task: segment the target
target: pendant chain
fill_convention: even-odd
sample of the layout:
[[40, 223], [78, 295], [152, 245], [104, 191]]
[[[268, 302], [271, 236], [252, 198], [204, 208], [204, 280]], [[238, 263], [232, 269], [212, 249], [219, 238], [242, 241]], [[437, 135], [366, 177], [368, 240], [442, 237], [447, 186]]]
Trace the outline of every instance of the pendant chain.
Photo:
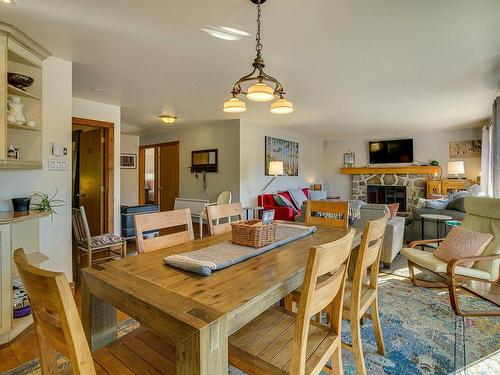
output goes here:
[[257, 24], [256, 43], [257, 41], [256, 48], [257, 54], [260, 55], [263, 47], [261, 43], [261, 5], [260, 0], [257, 5], [257, 17]]

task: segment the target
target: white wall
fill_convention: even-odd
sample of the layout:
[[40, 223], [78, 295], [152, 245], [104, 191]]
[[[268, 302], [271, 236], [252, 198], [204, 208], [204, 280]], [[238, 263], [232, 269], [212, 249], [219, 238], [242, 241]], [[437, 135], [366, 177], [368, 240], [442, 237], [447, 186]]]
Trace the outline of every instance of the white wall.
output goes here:
[[265, 136], [270, 136], [299, 143], [299, 176], [280, 176], [270, 185], [266, 191], [270, 192], [300, 187], [307, 187], [313, 183], [323, 183], [324, 160], [323, 153], [323, 139], [311, 137], [305, 135], [271, 127], [267, 127], [261, 126], [242, 120], [240, 127], [240, 195], [243, 206], [251, 206], [257, 204], [257, 197], [261, 192], [262, 188], [269, 182], [272, 177], [264, 175], [265, 151]]
[[[399, 137], [390, 137], [361, 137], [354, 139], [347, 139], [332, 141], [325, 141], [324, 145], [325, 165], [325, 181], [329, 194], [334, 195], [338, 195], [349, 200], [350, 196], [350, 176], [340, 174], [340, 168], [343, 167], [343, 155], [349, 149], [356, 154], [356, 166], [365, 166], [368, 162], [369, 158], [368, 149], [368, 142], [373, 140], [396, 139]], [[481, 132], [479, 128], [473, 129], [453, 130], [408, 134], [401, 138], [414, 138], [414, 159], [417, 161], [429, 162], [436, 159], [443, 168], [443, 173], [442, 178], [447, 178], [447, 172], [446, 167], [449, 160], [449, 141], [481, 139]], [[476, 181], [480, 168], [480, 158], [464, 158], [465, 168], [467, 178]]]
[[[138, 167], [135, 169], [121, 169], [121, 184], [120, 188], [121, 194], [121, 204], [132, 206], [138, 204], [138, 198], [139, 170]], [[121, 134], [121, 153], [137, 154], [137, 161], [138, 163], [139, 145], [140, 140], [139, 136], [131, 135]]]
[[[51, 154], [51, 142], [61, 143], [71, 151], [72, 83], [72, 63], [55, 57], [50, 57], [43, 62], [43, 108], [42, 157], [43, 165], [42, 170], [30, 171], [10, 171], [0, 170], [0, 200], [10, 200], [10, 198], [28, 196], [34, 191], [52, 193], [58, 188], [58, 198], [65, 201], [66, 205], [56, 209], [57, 215], [40, 219], [40, 250], [51, 259], [42, 264], [43, 268], [65, 273], [70, 281], [72, 278], [72, 251], [71, 228], [71, 169], [64, 171], [48, 171], [47, 166], [48, 160]], [[69, 155], [66, 160], [70, 161]]]
[[[231, 191], [233, 195], [233, 202], [239, 202], [239, 120], [231, 120], [206, 123], [202, 125], [182, 127], [179, 123], [173, 131], [141, 137], [141, 145], [155, 144], [174, 141], [179, 141], [179, 159], [180, 196], [187, 198], [209, 199], [211, 202], [215, 201], [219, 193], [225, 190]], [[191, 165], [191, 152], [195, 150], [212, 149], [218, 149], [218, 163], [219, 167], [217, 173], [207, 173], [207, 191], [203, 190], [202, 174], [198, 179], [188, 170]]]
[[110, 122], [114, 123], [114, 206], [114, 232], [119, 235], [120, 231], [120, 156], [120, 144], [121, 124], [120, 107], [91, 101], [78, 98], [73, 98], [72, 102], [73, 108], [73, 116], [88, 119]]

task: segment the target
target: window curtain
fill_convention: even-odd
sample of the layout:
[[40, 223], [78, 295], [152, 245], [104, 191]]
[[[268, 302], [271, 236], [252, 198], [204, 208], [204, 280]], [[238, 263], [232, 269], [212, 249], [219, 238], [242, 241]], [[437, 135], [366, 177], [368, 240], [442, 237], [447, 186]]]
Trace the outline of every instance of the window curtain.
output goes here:
[[500, 124], [500, 97], [497, 97], [493, 104], [493, 110], [492, 121], [488, 127], [483, 127], [482, 132], [482, 144], [481, 167], [481, 187], [484, 194], [488, 196], [500, 198], [500, 134], [499, 130]]

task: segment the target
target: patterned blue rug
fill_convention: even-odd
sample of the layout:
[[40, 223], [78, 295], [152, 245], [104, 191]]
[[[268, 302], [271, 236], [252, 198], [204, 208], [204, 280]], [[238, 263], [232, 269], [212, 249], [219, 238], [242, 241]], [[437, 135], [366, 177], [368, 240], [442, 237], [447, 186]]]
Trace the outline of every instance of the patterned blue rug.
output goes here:
[[[368, 374], [380, 375], [385, 374], [404, 375], [419, 374], [498, 374], [500, 367], [500, 318], [463, 318], [455, 316], [449, 304], [448, 292], [441, 290], [414, 287], [405, 279], [388, 275], [380, 279], [379, 293], [382, 328], [387, 355], [383, 357], [377, 353], [374, 335], [370, 320], [366, 319], [362, 329], [362, 336], [366, 367]], [[34, 360], [5, 374], [9, 375], [40, 374], [38, 361]], [[344, 374], [355, 374], [353, 355], [349, 352], [343, 349]], [[137, 323], [130, 318], [119, 325], [119, 336], [137, 328]], [[460, 297], [467, 307], [484, 308], [486, 303], [474, 297]], [[350, 343], [349, 325], [346, 321], [343, 330], [343, 340]], [[241, 375], [241, 371], [231, 367], [228, 374]], [[59, 360], [61, 367], [67, 366], [67, 362], [62, 356]]]

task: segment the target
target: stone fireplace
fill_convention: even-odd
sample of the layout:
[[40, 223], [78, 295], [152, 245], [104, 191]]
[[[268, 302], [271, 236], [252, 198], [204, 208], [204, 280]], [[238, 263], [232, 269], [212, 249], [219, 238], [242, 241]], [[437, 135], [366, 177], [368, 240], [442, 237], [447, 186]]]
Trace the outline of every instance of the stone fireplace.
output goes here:
[[[368, 185], [373, 186], [402, 186], [406, 187], [406, 207], [402, 208], [400, 203], [400, 211], [412, 211], [416, 205], [419, 198], [425, 198], [426, 183], [428, 179], [428, 174], [353, 174], [351, 187], [352, 199], [368, 202]], [[398, 192], [400, 200], [401, 192]]]

